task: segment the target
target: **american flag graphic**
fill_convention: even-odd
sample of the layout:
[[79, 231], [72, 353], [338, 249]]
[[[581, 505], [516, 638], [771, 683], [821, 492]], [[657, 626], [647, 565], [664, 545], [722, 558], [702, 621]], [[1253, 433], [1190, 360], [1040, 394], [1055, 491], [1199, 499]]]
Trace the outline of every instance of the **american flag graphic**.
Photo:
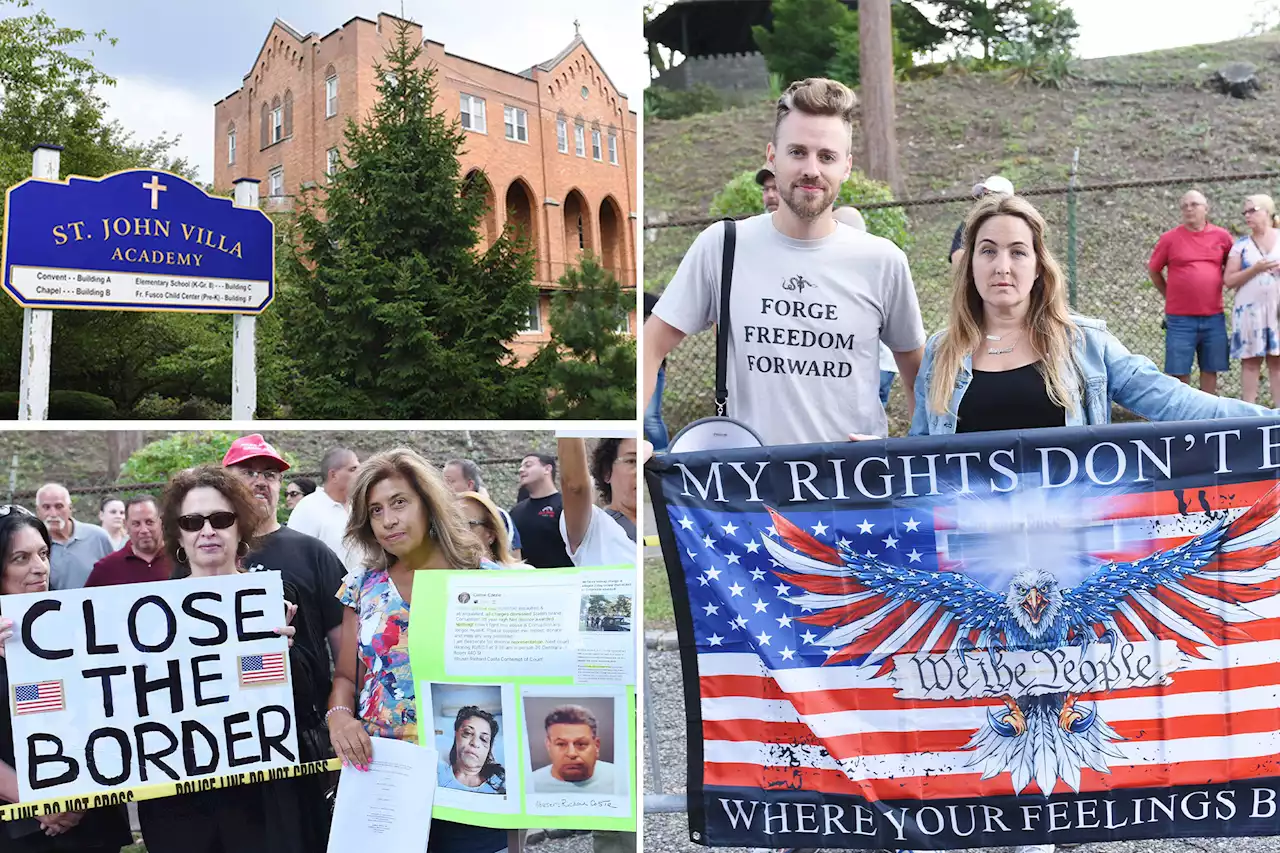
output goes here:
[[240, 685], [256, 685], [280, 683], [286, 682], [285, 652], [248, 655], [239, 657]]
[[14, 685], [14, 713], [18, 715], [61, 711], [65, 709], [64, 693], [61, 680]]
[[[1274, 535], [1275, 505], [1241, 518], [1277, 485], [1270, 481], [1081, 498], [1070, 506], [1080, 523], [1041, 535], [1024, 524], [1018, 537], [993, 535], [989, 504], [985, 530], [970, 516], [982, 511], [981, 500], [904, 501], [857, 509], [810, 503], [777, 511], [718, 511], [713, 504], [665, 507], [673, 541], [663, 542], [668, 561], [679, 553], [693, 634], [696, 649], [704, 786], [771, 791], [795, 789], [854, 795], [871, 801], [957, 799], [1039, 793], [1035, 780], [1018, 790], [1009, 771], [986, 777], [975, 764], [974, 735], [1006, 709], [998, 698], [904, 699], [884, 676], [892, 661], [875, 655], [885, 647], [913, 653], [943, 648], [956, 638], [958, 620], [934, 601], [904, 604], [898, 590], [913, 571], [954, 578], [955, 590], [986, 587], [1003, 597], [1010, 581], [970, 573], [970, 563], [998, 563], [1002, 552], [1027, 564], [1070, 550], [1081, 565], [1075, 586], [1108, 561], [1134, 561], [1132, 572], [1158, 571], [1198, 537], [1222, 529], [1221, 553], [1181, 554], [1190, 567], [1182, 582], [1125, 597], [1112, 624], [1121, 641], [1171, 641], [1185, 657], [1169, 684], [1079, 695], [1119, 736], [1105, 771], [1082, 766], [1074, 785], [1052, 776], [1054, 794], [1167, 786], [1280, 776], [1280, 608], [1275, 573], [1280, 548], [1262, 534]], [[835, 565], [863, 558], [864, 584], [854, 584]], [[1015, 508], [1039, 498], [1032, 488], [1003, 506]], [[997, 641], [975, 629], [970, 636], [980, 650]]]

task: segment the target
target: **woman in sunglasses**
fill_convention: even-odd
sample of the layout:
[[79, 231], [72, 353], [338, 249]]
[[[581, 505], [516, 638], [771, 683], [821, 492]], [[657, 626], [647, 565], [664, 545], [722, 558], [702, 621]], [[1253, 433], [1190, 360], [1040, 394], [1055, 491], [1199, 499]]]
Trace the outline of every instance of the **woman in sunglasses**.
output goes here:
[[[366, 770], [373, 756], [372, 736], [418, 742], [415, 684], [408, 660], [408, 632], [414, 575], [420, 571], [459, 569], [496, 569], [502, 566], [485, 558], [483, 548], [439, 470], [413, 450], [401, 448], [374, 455], [360, 466], [351, 489], [351, 511], [345, 541], [363, 551], [365, 570], [351, 576], [338, 595], [346, 607], [327, 716], [332, 744], [341, 762]], [[490, 853], [518, 849], [517, 833], [433, 819], [427, 853]]]
[[[16, 853], [114, 853], [133, 842], [124, 806], [65, 812], [55, 815], [0, 822], [0, 850]], [[50, 537], [43, 522], [19, 505], [0, 506], [0, 596], [24, 593], [48, 592]], [[9, 701], [0, 703], [0, 800], [11, 803], [19, 800]], [[5, 663], [0, 659], [0, 690], [7, 697], [10, 691]], [[3, 620], [0, 643], [13, 635], [10, 620]]]
[[[324, 848], [328, 828], [315, 815], [327, 813], [322, 786], [306, 776], [138, 802], [143, 837], [148, 853], [306, 853]], [[213, 466], [201, 466], [178, 473], [167, 486], [161, 500], [161, 525], [166, 550], [175, 567], [174, 578], [205, 578], [236, 574], [241, 571], [240, 562], [254, 547], [262, 509], [248, 488], [229, 470]], [[306, 709], [319, 673], [316, 663], [292, 643], [297, 624], [306, 617], [291, 602], [298, 600], [297, 591], [285, 583], [285, 623], [291, 623], [274, 631], [290, 639], [289, 668], [296, 709]], [[297, 719], [299, 730], [314, 722]]]
[[1259, 389], [1261, 364], [1266, 358], [1270, 392], [1274, 406], [1280, 398], [1280, 290], [1276, 269], [1280, 267], [1280, 234], [1274, 201], [1267, 194], [1246, 197], [1243, 214], [1251, 233], [1236, 241], [1229, 253], [1223, 276], [1224, 286], [1236, 291], [1232, 316], [1231, 357], [1241, 359], [1242, 400], [1252, 403], [1256, 401]]
[[457, 497], [463, 515], [467, 520], [472, 533], [478, 538], [483, 551], [482, 558], [505, 567], [515, 567], [532, 568], [514, 557], [509, 546], [509, 539], [498, 508], [490, 499], [476, 492], [460, 492]]
[[314, 480], [304, 477], [298, 477], [289, 481], [285, 492], [287, 509], [292, 511], [302, 498], [314, 492], [317, 486]]

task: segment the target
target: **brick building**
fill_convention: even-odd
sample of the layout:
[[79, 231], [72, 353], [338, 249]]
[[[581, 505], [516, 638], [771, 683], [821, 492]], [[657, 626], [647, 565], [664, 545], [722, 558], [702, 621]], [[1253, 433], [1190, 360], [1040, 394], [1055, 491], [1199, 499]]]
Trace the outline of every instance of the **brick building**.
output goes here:
[[[515, 74], [445, 52], [444, 44], [423, 38], [421, 26], [408, 21], [411, 38], [424, 44], [422, 61], [436, 68], [437, 105], [467, 130], [466, 148], [459, 161], [475, 192], [485, 192], [489, 211], [482, 225], [481, 243], [491, 240], [510, 222], [529, 232], [536, 254], [535, 284], [541, 289], [537, 305], [531, 306], [529, 327], [515, 343], [514, 351], [526, 356], [547, 340], [550, 294], [584, 251], [594, 252], [626, 287], [636, 287], [636, 116], [579, 34], [550, 60]], [[376, 22], [357, 16], [326, 35], [302, 34], [278, 19], [272, 25], [240, 89], [215, 104], [215, 188], [228, 191], [238, 177], [258, 178], [268, 209], [287, 209], [302, 187], [324, 181], [343, 146], [346, 118], [363, 119], [377, 96], [374, 66], [393, 42], [400, 18], [382, 13]], [[637, 321], [632, 313], [627, 328], [634, 335]]]

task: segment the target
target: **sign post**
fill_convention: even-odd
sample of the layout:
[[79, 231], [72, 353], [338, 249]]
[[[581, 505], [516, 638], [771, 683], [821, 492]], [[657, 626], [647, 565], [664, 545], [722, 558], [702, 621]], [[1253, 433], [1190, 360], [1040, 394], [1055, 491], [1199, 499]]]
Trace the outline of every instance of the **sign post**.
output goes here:
[[[256, 408], [256, 316], [249, 314], [235, 314], [233, 321], [232, 420], [252, 420]], [[236, 207], [258, 209], [259, 193], [258, 179], [242, 178], [234, 182], [234, 202]]]
[[[18, 420], [43, 420], [47, 419], [53, 311], [23, 307], [23, 339], [21, 361], [21, 381]], [[61, 146], [40, 144], [33, 148], [32, 175], [34, 179], [55, 181], [59, 179]]]
[[97, 179], [74, 177], [59, 181], [59, 149], [40, 145], [33, 156], [33, 177], [7, 190], [2, 267], [4, 290], [25, 309], [20, 417], [25, 420], [45, 420], [48, 410], [52, 309], [177, 311], [233, 314], [233, 417], [251, 420], [256, 409], [255, 318], [274, 299], [274, 237], [272, 221], [259, 209], [257, 180], [237, 181], [234, 201], [210, 195], [182, 177], [157, 170], [128, 170]]

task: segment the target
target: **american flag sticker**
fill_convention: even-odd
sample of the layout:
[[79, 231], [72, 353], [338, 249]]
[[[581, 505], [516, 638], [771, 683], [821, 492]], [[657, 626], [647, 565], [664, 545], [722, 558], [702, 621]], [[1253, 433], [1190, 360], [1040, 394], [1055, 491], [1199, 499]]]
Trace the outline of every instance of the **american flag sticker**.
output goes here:
[[49, 681], [43, 682], [14, 685], [14, 715], [61, 711], [65, 709], [65, 700], [62, 681]]
[[239, 656], [239, 682], [242, 687], [283, 683], [287, 680], [284, 652]]

